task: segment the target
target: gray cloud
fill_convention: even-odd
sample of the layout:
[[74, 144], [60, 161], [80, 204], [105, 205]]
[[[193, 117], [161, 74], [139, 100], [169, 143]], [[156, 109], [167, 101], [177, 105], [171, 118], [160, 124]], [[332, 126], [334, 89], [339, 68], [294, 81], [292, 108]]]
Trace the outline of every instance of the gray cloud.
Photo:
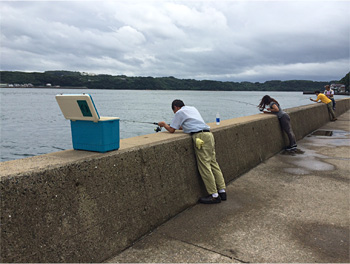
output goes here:
[[349, 19], [350, 3], [346, 1], [273, 1], [175, 1], [4, 1], [0, 2], [1, 8], [1, 70], [35, 71], [58, 70], [66, 70], [134, 76], [173, 76], [178, 78], [207, 79], [234, 81], [254, 81], [302, 79], [321, 81], [341, 79], [349, 70], [349, 41], [350, 23]]

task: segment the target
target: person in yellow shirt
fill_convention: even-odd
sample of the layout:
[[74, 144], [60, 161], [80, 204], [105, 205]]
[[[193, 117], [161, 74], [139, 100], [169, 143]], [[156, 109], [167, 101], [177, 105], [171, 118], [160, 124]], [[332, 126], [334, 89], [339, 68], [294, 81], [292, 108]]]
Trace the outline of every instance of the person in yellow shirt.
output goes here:
[[333, 110], [333, 104], [331, 100], [325, 95], [321, 93], [319, 92], [321, 91], [315, 91], [316, 96], [317, 96], [316, 100], [310, 98], [311, 101], [317, 102], [321, 101], [321, 102], [326, 104], [331, 117], [331, 121], [336, 121], [337, 119]]

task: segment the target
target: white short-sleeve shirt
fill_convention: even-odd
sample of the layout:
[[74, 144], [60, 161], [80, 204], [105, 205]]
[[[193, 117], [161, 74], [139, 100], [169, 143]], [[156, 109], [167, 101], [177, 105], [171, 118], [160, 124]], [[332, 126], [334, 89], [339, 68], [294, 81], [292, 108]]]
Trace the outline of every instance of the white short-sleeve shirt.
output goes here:
[[190, 106], [184, 106], [176, 112], [174, 117], [170, 125], [173, 128], [178, 130], [181, 126], [185, 134], [186, 133], [197, 132], [203, 130], [209, 130], [210, 128], [204, 121], [198, 110], [194, 107]]

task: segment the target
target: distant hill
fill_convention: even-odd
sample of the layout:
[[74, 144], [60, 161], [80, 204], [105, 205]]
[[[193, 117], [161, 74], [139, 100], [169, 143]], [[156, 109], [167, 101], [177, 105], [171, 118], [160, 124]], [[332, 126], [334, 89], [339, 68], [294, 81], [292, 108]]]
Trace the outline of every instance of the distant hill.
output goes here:
[[36, 72], [0, 71], [2, 85], [9, 84], [21, 86], [32, 87], [85, 87], [89, 89], [121, 89], [125, 90], [129, 89], [134, 90], [207, 90], [230, 91], [305, 91], [322, 90], [324, 85], [332, 83], [343, 83], [347, 81], [347, 89], [349, 89], [349, 78], [344, 77], [341, 81], [319, 82], [304, 80], [291, 80], [287, 81], [273, 80], [262, 83], [256, 82], [227, 82], [208, 80], [180, 79], [172, 77], [130, 77], [123, 75], [116, 76], [103, 74], [94, 75], [85, 73], [68, 71], [47, 71], [42, 73]]

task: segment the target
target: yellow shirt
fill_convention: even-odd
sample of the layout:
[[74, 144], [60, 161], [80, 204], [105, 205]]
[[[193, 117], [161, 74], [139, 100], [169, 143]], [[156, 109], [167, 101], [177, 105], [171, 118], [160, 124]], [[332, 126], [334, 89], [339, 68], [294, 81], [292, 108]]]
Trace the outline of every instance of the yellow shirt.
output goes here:
[[316, 101], [322, 100], [321, 101], [326, 104], [327, 104], [331, 102], [331, 100], [325, 95], [320, 93], [317, 97]]

